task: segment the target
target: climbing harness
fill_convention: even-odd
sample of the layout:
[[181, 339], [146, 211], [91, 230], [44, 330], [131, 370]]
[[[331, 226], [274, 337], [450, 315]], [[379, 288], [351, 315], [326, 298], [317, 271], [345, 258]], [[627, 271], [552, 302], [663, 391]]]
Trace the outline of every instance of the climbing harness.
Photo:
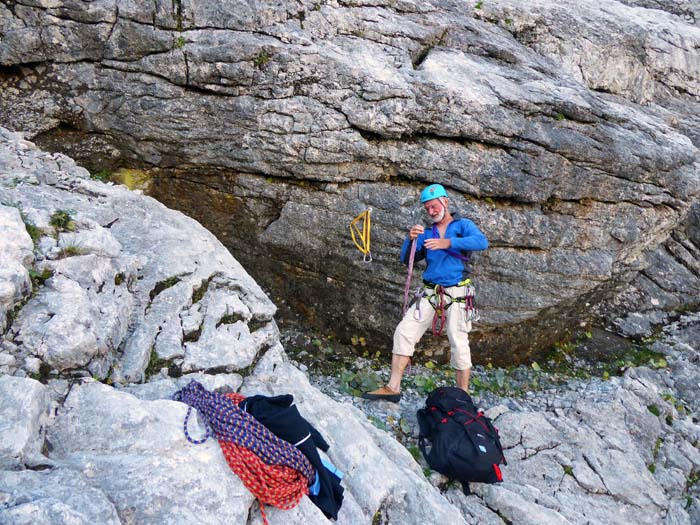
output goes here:
[[446, 287], [432, 283], [426, 283], [424, 290], [430, 290], [434, 293], [425, 296], [435, 311], [435, 316], [433, 320], [433, 334], [440, 335], [444, 327], [444, 323], [447, 309], [454, 303], [464, 303], [467, 321], [475, 322], [479, 320], [480, 316], [474, 302], [475, 288], [471, 284], [471, 279], [467, 278], [455, 286], [465, 288], [465, 296], [455, 297], [446, 292]]
[[422, 320], [422, 313], [420, 308], [423, 298], [427, 298], [434, 311], [432, 323], [432, 331], [433, 335], [438, 336], [442, 335], [445, 326], [447, 309], [454, 303], [464, 303], [467, 321], [475, 322], [479, 320], [480, 316], [474, 302], [475, 288], [471, 284], [471, 279], [466, 279], [455, 285], [458, 287], [464, 287], [465, 296], [455, 297], [446, 292], [446, 287], [432, 283], [426, 283], [414, 292], [414, 301], [416, 305], [413, 315], [416, 320]]
[[[433, 317], [431, 329], [434, 336], [441, 336], [445, 326], [446, 314], [446, 310], [451, 304], [451, 302], [446, 304], [445, 296], [450, 297], [449, 294], [445, 294], [445, 288], [438, 284], [434, 289], [435, 293], [431, 296], [427, 297], [435, 312]], [[432, 300], [436, 298], [438, 299], [436, 301]]]
[[[372, 209], [368, 208], [367, 210], [356, 217], [350, 224], [350, 230], [353, 242], [363, 255], [363, 262], [372, 262], [372, 257], [370, 249], [370, 243], [371, 215]], [[361, 222], [361, 230], [359, 225], [357, 224]]]
[[[315, 479], [315, 470], [303, 453], [292, 444], [279, 438], [238, 405], [245, 397], [240, 394], [222, 394], [207, 391], [201, 384], [194, 380], [185, 387], [175, 393], [173, 399], [189, 405], [184, 424], [185, 437], [193, 444], [202, 444], [211, 435], [218, 440], [226, 461], [248, 489], [258, 499], [264, 523], [268, 524], [263, 504], [268, 504], [287, 511], [297, 505], [303, 496], [309, 494], [309, 486]], [[188, 420], [194, 407], [204, 422], [206, 430], [203, 439], [193, 439], [188, 430]]]

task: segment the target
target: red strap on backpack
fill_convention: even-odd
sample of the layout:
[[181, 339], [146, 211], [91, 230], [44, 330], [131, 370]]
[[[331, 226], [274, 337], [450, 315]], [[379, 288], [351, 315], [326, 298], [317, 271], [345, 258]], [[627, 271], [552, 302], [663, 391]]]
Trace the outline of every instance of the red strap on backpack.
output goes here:
[[498, 481], [503, 481], [503, 478], [501, 470], [497, 464], [493, 464], [493, 468], [497, 477]]

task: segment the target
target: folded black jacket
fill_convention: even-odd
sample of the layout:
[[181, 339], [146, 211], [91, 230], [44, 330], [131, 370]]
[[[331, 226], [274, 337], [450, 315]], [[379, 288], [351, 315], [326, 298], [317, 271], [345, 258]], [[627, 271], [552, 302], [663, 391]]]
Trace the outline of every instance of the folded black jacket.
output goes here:
[[340, 483], [341, 479], [324, 466], [317, 448], [327, 452], [329, 446], [318, 431], [302, 417], [294, 404], [292, 395], [288, 394], [272, 397], [257, 395], [249, 397], [240, 403], [239, 407], [248, 412], [277, 436], [295, 445], [308, 459], [317, 472], [320, 485], [318, 495], [308, 495], [311, 500], [324, 514], [328, 518], [337, 519], [337, 515], [342, 503], [344, 490]]

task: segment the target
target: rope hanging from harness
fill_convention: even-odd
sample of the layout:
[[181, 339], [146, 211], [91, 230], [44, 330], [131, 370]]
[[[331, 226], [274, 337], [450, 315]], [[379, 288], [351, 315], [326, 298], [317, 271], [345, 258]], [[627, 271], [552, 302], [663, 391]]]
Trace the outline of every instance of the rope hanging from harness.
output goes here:
[[406, 280], [404, 292], [404, 301], [403, 305], [402, 316], [405, 315], [408, 309], [409, 295], [410, 288], [415, 257], [417, 240], [413, 239], [410, 250], [407, 279]]
[[444, 332], [446, 317], [446, 310], [452, 303], [446, 304], [445, 299], [445, 288], [438, 284], [435, 288], [435, 295], [432, 297], [437, 297], [436, 303], [430, 301], [435, 311], [432, 322], [432, 332], [434, 336], [440, 336]]
[[[185, 387], [174, 394], [173, 399], [190, 405], [184, 423], [184, 434], [190, 443], [199, 444], [205, 442], [208, 437], [213, 436], [218, 440], [226, 461], [248, 489], [258, 499], [264, 523], [269, 524], [263, 505], [268, 504], [286, 511], [296, 506], [304, 495], [309, 494], [309, 484], [315, 480], [315, 470], [302, 452], [290, 443], [279, 438], [253, 417], [237, 406], [245, 398], [240, 394], [222, 394], [207, 391], [201, 384], [193, 380]], [[188, 420], [194, 407], [205, 422], [206, 430], [204, 439], [193, 439], [188, 432]]]
[[[372, 257], [370, 247], [371, 213], [372, 209], [370, 208], [352, 220], [350, 224], [350, 230], [352, 239], [355, 245], [362, 254], [364, 262], [372, 262]], [[361, 222], [361, 230], [359, 225], [357, 224]]]

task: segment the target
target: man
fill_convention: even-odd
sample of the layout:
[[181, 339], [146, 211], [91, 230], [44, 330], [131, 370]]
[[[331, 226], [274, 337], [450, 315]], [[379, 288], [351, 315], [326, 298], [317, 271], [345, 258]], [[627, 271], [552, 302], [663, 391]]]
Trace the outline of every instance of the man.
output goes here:
[[415, 346], [429, 326], [445, 325], [451, 348], [451, 364], [455, 370], [457, 387], [467, 391], [470, 377], [471, 361], [468, 333], [471, 329], [471, 319], [466, 307], [471, 302], [468, 296], [469, 252], [486, 249], [489, 245], [487, 239], [472, 221], [453, 216], [448, 209], [448, 194], [441, 184], [432, 184], [421, 192], [421, 201], [434, 226], [427, 231], [419, 224], [413, 225], [402, 247], [401, 261], [408, 264], [412, 240], [416, 240], [415, 261], [426, 259], [427, 266], [423, 274], [424, 294], [408, 310], [395, 330], [391, 366], [391, 376], [387, 385], [377, 390], [363, 394], [364, 399], [398, 402], [401, 396], [400, 387], [402, 376], [415, 350]]

